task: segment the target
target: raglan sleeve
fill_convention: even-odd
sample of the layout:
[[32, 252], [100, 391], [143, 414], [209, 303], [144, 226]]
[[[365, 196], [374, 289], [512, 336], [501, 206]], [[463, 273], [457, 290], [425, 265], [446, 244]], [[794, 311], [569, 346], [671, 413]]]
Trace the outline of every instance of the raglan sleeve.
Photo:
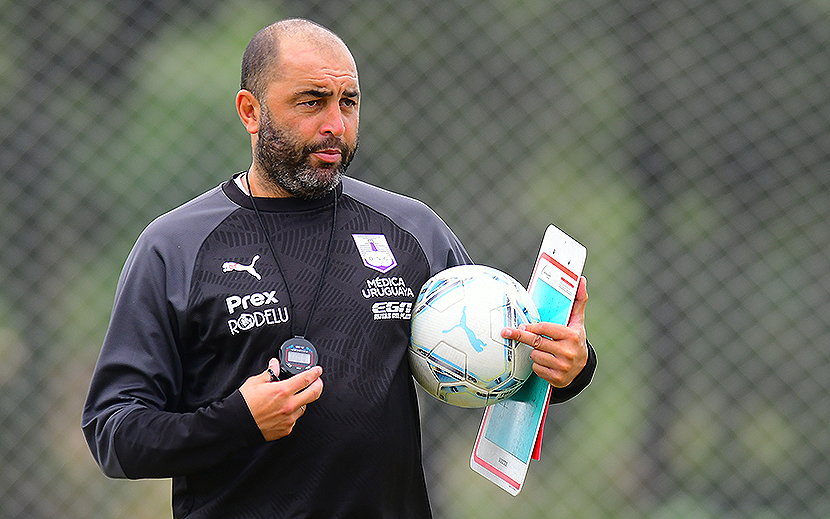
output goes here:
[[214, 465], [225, 456], [244, 446], [265, 442], [239, 390], [194, 412], [176, 412], [182, 384], [182, 359], [179, 341], [179, 324], [186, 310], [187, 290], [182, 286], [185, 266], [147, 237], [146, 229], [128, 257], [117, 286], [111, 319], [92, 377], [82, 416], [82, 428], [92, 454], [105, 474], [115, 478], [152, 478], [177, 476]]
[[432, 209], [422, 204], [421, 222], [412, 226], [412, 231], [418, 240], [427, 256], [430, 267], [430, 275], [434, 275], [443, 270], [454, 266], [474, 263], [460, 240], [449, 227]]

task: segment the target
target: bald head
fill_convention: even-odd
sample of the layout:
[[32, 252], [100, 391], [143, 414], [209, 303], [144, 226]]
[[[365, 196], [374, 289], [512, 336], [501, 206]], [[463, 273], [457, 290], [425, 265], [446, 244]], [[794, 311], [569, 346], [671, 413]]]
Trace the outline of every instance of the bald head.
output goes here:
[[347, 46], [338, 36], [328, 29], [311, 21], [303, 19], [286, 19], [272, 24], [257, 32], [248, 44], [242, 59], [240, 87], [251, 92], [257, 99], [262, 100], [269, 82], [279, 75], [282, 53], [298, 45], [315, 48], [318, 52], [349, 52]]

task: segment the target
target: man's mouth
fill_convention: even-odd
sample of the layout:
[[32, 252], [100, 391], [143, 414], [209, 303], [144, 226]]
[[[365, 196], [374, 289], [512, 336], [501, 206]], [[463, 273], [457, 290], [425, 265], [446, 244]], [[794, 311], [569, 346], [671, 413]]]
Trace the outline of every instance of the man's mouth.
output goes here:
[[325, 148], [327, 149], [318, 150], [310, 154], [315, 157], [322, 162], [327, 163], [335, 163], [342, 159], [342, 154], [340, 150], [336, 148]]

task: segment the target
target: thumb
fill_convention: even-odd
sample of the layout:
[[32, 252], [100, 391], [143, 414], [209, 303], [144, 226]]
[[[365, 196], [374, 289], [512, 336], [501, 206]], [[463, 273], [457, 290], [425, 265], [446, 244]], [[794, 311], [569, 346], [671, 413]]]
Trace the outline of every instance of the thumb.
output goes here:
[[264, 373], [269, 377], [269, 382], [275, 382], [279, 380], [280, 372], [280, 366], [279, 362], [277, 358], [271, 358], [268, 363], [268, 366]]
[[574, 301], [569, 318], [568, 326], [575, 325], [581, 326], [584, 325], [584, 314], [588, 298], [587, 287], [587, 280], [585, 276], [580, 276], [578, 285]]

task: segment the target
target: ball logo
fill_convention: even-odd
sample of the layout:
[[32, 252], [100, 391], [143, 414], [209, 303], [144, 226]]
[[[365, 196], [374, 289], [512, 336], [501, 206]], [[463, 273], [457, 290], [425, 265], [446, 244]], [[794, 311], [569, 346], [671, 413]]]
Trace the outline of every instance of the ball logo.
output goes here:
[[460, 323], [442, 332], [445, 334], [457, 328], [461, 328], [467, 335], [469, 341], [474, 350], [479, 353], [483, 352], [486, 343], [477, 337], [474, 331], [467, 325], [466, 306], [462, 307], [462, 313]]

